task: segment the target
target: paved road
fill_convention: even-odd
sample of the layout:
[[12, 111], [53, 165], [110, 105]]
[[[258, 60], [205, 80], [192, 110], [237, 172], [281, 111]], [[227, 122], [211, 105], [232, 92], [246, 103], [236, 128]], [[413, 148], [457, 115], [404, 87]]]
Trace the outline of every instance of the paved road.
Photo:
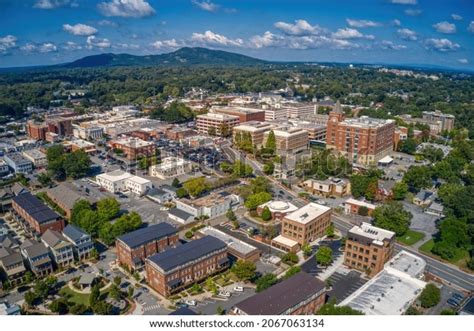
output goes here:
[[[419, 253], [418, 250], [395, 243], [395, 252], [399, 252], [401, 250], [405, 250], [424, 259], [427, 263], [426, 271], [435, 276], [445, 281], [450, 285], [456, 286], [467, 291], [474, 291], [474, 276], [460, 270], [455, 267], [437, 260], [426, 255]], [[333, 215], [333, 222], [336, 228], [346, 235], [348, 230], [354, 225], [348, 223], [347, 221], [339, 217]]]

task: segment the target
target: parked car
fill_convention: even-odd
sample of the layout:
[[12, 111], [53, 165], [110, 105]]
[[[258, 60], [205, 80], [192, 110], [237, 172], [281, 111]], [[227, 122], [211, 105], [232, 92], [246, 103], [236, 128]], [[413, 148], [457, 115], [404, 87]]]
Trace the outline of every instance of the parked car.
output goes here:
[[189, 306], [196, 306], [196, 304], [197, 304], [195, 300], [186, 300], [185, 303], [186, 304]]
[[232, 289], [236, 292], [243, 292], [244, 290], [245, 289], [241, 286], [236, 286]]
[[188, 308], [188, 305], [185, 303], [181, 302], [177, 302], [176, 305], [177, 308]]
[[220, 291], [219, 294], [219, 296], [226, 297], [227, 297], [227, 298], [231, 296], [230, 292], [226, 291]]
[[452, 299], [451, 298], [447, 300], [448, 305], [450, 305], [454, 307], [460, 306], [459, 305], [459, 303], [458, 303]]

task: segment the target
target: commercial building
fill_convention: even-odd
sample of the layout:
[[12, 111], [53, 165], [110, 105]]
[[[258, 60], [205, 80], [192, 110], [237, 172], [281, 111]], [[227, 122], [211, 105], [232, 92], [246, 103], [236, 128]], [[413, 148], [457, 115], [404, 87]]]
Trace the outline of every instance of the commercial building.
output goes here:
[[167, 157], [162, 159], [162, 163], [150, 166], [149, 171], [149, 175], [153, 177], [157, 177], [161, 179], [166, 179], [175, 177], [183, 175], [188, 173], [192, 171], [192, 163], [182, 158], [174, 157]]
[[252, 148], [254, 146], [261, 147], [263, 143], [264, 138], [264, 134], [276, 126], [272, 124], [264, 122], [253, 121], [249, 121], [234, 127], [233, 130], [233, 140], [234, 144], [238, 144], [248, 137], [251, 143]]
[[365, 201], [362, 201], [351, 198], [348, 198], [343, 204], [345, 214], [356, 215], [360, 214], [359, 211], [361, 207], [363, 207], [367, 208], [367, 216], [370, 216], [377, 206], [373, 204], [369, 203]]
[[272, 218], [272, 220], [280, 220], [288, 214], [298, 209], [298, 207], [289, 202], [285, 201], [277, 200], [271, 200], [257, 207], [257, 213], [260, 217], [261, 215], [266, 206], [268, 208], [271, 214]]
[[62, 268], [67, 266], [74, 262], [74, 258], [73, 245], [60, 233], [56, 231], [48, 229], [41, 237], [41, 241], [49, 248], [51, 255], [57, 267]]
[[228, 252], [230, 257], [236, 260], [242, 260], [256, 262], [259, 260], [261, 253], [259, 249], [228, 234], [210, 226], [207, 226], [199, 230], [200, 231], [196, 234], [200, 237], [207, 236], [212, 236], [226, 243], [228, 248]]
[[146, 192], [146, 197], [161, 204], [168, 202], [176, 198], [176, 194], [172, 191], [170, 192], [160, 187], [157, 188], [153, 187]]
[[365, 272], [370, 277], [372, 277], [380, 272], [383, 268], [385, 263], [392, 257], [394, 248], [395, 238], [395, 233], [391, 231], [386, 230], [376, 227], [364, 222], [359, 226], [354, 226], [348, 233], [345, 246], [344, 260], [344, 264], [349, 267]]
[[221, 107], [215, 106], [210, 110], [214, 113], [236, 116], [239, 118], [239, 123], [242, 123], [252, 121], [265, 121], [265, 111], [260, 109], [256, 109], [243, 107]]
[[240, 123], [239, 117], [237, 116], [222, 114], [210, 113], [199, 115], [196, 118], [196, 124], [198, 132], [203, 134], [207, 134], [221, 136], [228, 136], [232, 134], [232, 129]]
[[23, 256], [27, 262], [29, 269], [38, 277], [43, 277], [48, 275], [53, 272], [53, 264], [49, 254], [48, 248], [42, 243], [26, 239], [21, 246], [21, 252]]
[[3, 276], [0, 272], [0, 278], [6, 279], [13, 285], [19, 284], [23, 282], [26, 270], [23, 259], [21, 253], [5, 246], [0, 249], [0, 270], [3, 270]]
[[342, 197], [351, 193], [351, 188], [350, 181], [346, 179], [334, 178], [327, 178], [329, 179], [321, 180], [311, 179], [307, 180], [302, 183], [304, 189], [312, 194], [325, 197], [336, 196]]
[[198, 218], [202, 216], [206, 216], [210, 218], [214, 218], [223, 215], [231, 208], [233, 209], [239, 205], [241, 201], [239, 196], [224, 191], [214, 192], [208, 195], [201, 197], [197, 199], [182, 199], [176, 200], [176, 208], [184, 211]]
[[265, 121], [283, 121], [287, 119], [288, 117], [288, 113], [287, 109], [282, 108], [278, 106], [274, 107], [264, 107], [265, 113]]
[[400, 118], [407, 124], [421, 124], [426, 125], [429, 127], [429, 131], [430, 135], [435, 136], [440, 134], [443, 130], [443, 124], [441, 120], [430, 119], [424, 118], [415, 118], [408, 114], [402, 114], [404, 115], [399, 115], [399, 119]]
[[23, 194], [18, 195], [12, 198], [12, 206], [14, 211], [13, 216], [26, 230], [38, 235], [41, 235], [49, 229], [58, 231], [62, 231], [64, 227], [64, 221], [61, 216], [44, 204], [35, 196], [28, 192]]
[[191, 214], [183, 210], [176, 208], [170, 208], [168, 212], [168, 217], [172, 220], [179, 223], [184, 224], [189, 224], [195, 221], [195, 217]]
[[426, 263], [423, 259], [402, 249], [397, 255], [387, 262], [383, 270], [344, 300], [338, 304], [341, 306], [348, 306], [354, 309], [362, 312], [366, 315], [403, 315], [421, 293], [426, 284], [422, 279], [424, 274]]
[[376, 164], [376, 162], [393, 151], [393, 142], [395, 129], [396, 125], [394, 120], [375, 119], [364, 116], [357, 118], [352, 118], [346, 119], [339, 105], [335, 110], [330, 113], [327, 125], [327, 131], [326, 148], [335, 150], [353, 162], [366, 165], [371, 164]]
[[304, 272], [299, 272], [293, 276], [276, 284], [265, 290], [238, 303], [232, 308], [231, 313], [235, 315], [313, 315], [325, 302], [326, 292], [324, 283], [318, 279]]
[[29, 138], [37, 140], [45, 140], [48, 127], [45, 122], [38, 122], [31, 120], [27, 122], [26, 126], [26, 130]]
[[79, 125], [73, 125], [73, 133], [74, 137], [87, 140], [95, 140], [103, 138], [104, 130], [103, 128], [98, 126], [90, 125], [87, 123], [82, 123]]
[[281, 234], [272, 240], [272, 246], [286, 251], [290, 251], [294, 252], [299, 250], [304, 244], [310, 243], [324, 236], [327, 229], [331, 223], [331, 216], [332, 210], [328, 207], [314, 203], [310, 203], [285, 216], [282, 221], [281, 230]]
[[130, 270], [134, 270], [142, 268], [146, 258], [159, 252], [161, 252], [177, 244], [179, 239], [178, 230], [168, 223], [158, 223], [160, 224], [153, 225], [128, 233], [117, 238], [116, 244], [118, 260], [122, 265], [126, 265]]
[[78, 227], [70, 224], [65, 227], [63, 231], [63, 236], [72, 243], [73, 247], [73, 252], [75, 256], [78, 260], [82, 260], [90, 257], [91, 252], [94, 248], [94, 245], [91, 236]]
[[283, 126], [278, 128], [264, 133], [264, 139], [263, 144], [266, 144], [270, 132], [273, 132], [275, 137], [276, 143], [276, 155], [294, 155], [301, 154], [309, 150], [309, 143], [308, 132], [300, 128], [287, 126]]
[[26, 130], [28, 135], [31, 139], [40, 140], [46, 140], [47, 133], [53, 133], [59, 136], [68, 136], [73, 134], [72, 120], [70, 118], [59, 116], [55, 116], [51, 117], [48, 117], [44, 122], [40, 122], [32, 120], [28, 121], [26, 126]]
[[96, 153], [97, 151], [95, 144], [82, 139], [77, 139], [67, 142], [68, 146], [69, 144], [72, 152], [79, 150], [81, 150], [85, 152], [85, 153], [92, 154]]
[[24, 157], [25, 158], [33, 163], [35, 167], [42, 167], [46, 166], [47, 163], [46, 154], [36, 149], [31, 149], [33, 150], [27, 150], [22, 153]]
[[128, 160], [136, 160], [142, 157], [147, 157], [154, 156], [156, 152], [156, 147], [154, 142], [145, 141], [141, 139], [133, 137], [124, 137], [119, 139], [108, 142], [109, 147], [116, 150], [121, 150], [122, 152]]
[[441, 122], [441, 130], [444, 131], [450, 131], [454, 129], [455, 117], [454, 115], [446, 114], [445, 114], [438, 110], [434, 110], [436, 111], [423, 111], [422, 116], [423, 120], [433, 121], [437, 121]]
[[113, 193], [119, 192], [130, 191], [138, 195], [142, 195], [146, 193], [148, 189], [152, 189], [152, 185], [151, 181], [141, 177], [133, 175], [127, 172], [118, 169], [108, 173], [104, 173], [96, 176], [96, 181], [98, 185], [109, 191]]
[[154, 255], [147, 258], [145, 263], [146, 279], [148, 284], [161, 295], [169, 296], [179, 291], [216, 273], [225, 269], [229, 266], [229, 260], [227, 254], [227, 244], [220, 240], [212, 236], [206, 236], [201, 238]]
[[4, 156], [4, 160], [13, 171], [17, 174], [27, 174], [32, 172], [33, 170], [33, 163], [29, 160], [22, 156], [22, 154], [18, 152], [13, 152], [15, 153], [9, 153]]
[[72, 210], [74, 206], [79, 200], [83, 199], [89, 201], [89, 203], [93, 204], [97, 203], [95, 199], [89, 196], [79, 194], [75, 189], [71, 187], [71, 184], [67, 183], [61, 183], [54, 187], [47, 189], [46, 192], [47, 196], [57, 205], [65, 212], [65, 216], [69, 219], [71, 218]]
[[9, 173], [10, 171], [8, 164], [2, 159], [0, 159], [0, 175], [4, 175]]
[[287, 116], [290, 118], [300, 118], [298, 119], [306, 118], [316, 113], [317, 108], [316, 104], [312, 103], [281, 103], [281, 108], [285, 109], [287, 112]]

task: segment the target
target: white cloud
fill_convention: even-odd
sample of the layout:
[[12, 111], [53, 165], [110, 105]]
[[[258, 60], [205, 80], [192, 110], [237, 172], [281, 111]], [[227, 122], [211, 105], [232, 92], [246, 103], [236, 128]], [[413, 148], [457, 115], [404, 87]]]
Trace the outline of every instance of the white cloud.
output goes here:
[[87, 36], [92, 35], [97, 33], [98, 31], [97, 29], [91, 26], [79, 23], [74, 25], [66, 24], [63, 25], [63, 30], [71, 34], [78, 36]]
[[117, 43], [112, 45], [112, 48], [117, 49], [132, 50], [136, 50], [140, 49], [140, 45], [136, 44], [121, 43]]
[[345, 28], [343, 29], [339, 29], [334, 33], [332, 33], [332, 37], [336, 39], [353, 39], [364, 38], [372, 40], [376, 38], [372, 35], [365, 35], [360, 32], [356, 29], [349, 28]]
[[53, 9], [66, 6], [70, 4], [70, 2], [71, 6], [76, 5], [78, 4], [74, 3], [72, 4], [70, 0], [37, 0], [33, 6], [34, 8], [43, 9]]
[[215, 46], [231, 46], [238, 47], [243, 46], [244, 42], [241, 38], [233, 39], [227, 38], [226, 36], [220, 35], [209, 30], [204, 33], [193, 33], [191, 39], [194, 42], [201, 44]]
[[474, 21], [471, 21], [467, 29], [469, 32], [474, 33]]
[[63, 46], [63, 49], [70, 51], [81, 50], [83, 47], [75, 42], [69, 41]]
[[407, 46], [399, 44], [395, 44], [391, 41], [385, 40], [383, 40], [380, 46], [381, 46], [382, 49], [389, 50], [399, 50], [406, 49], [407, 47]]
[[407, 28], [403, 28], [397, 30], [398, 35], [401, 39], [409, 41], [415, 41], [418, 39], [417, 34], [416, 32]]
[[50, 42], [40, 44], [28, 43], [21, 47], [20, 49], [25, 52], [30, 53], [37, 52], [41, 53], [45, 53], [56, 52], [58, 47], [54, 44]]
[[206, 0], [202, 1], [192, 0], [191, 2], [198, 7], [203, 10], [210, 12], [215, 12], [218, 10], [219, 6], [215, 4], [210, 1]]
[[462, 64], [468, 64], [469, 63], [468, 59], [464, 58], [460, 58], [462, 59], [458, 59], [458, 62]]
[[185, 43], [182, 41], [177, 41], [177, 40], [173, 38], [174, 39], [164, 40], [158, 40], [151, 44], [151, 46], [155, 49], [174, 49], [179, 48], [185, 46]]
[[318, 25], [313, 26], [305, 20], [299, 19], [301, 20], [296, 20], [294, 24], [290, 23], [282, 22], [277, 22], [273, 25], [284, 33], [288, 35], [301, 36], [313, 35], [317, 35], [326, 31]]
[[422, 10], [416, 9], [406, 9], [405, 11], [404, 9], [404, 13], [409, 16], [417, 16], [421, 14], [422, 12]]
[[120, 26], [116, 23], [112, 21], [108, 20], [101, 20], [96, 23], [100, 26], [119, 27], [117, 26]]
[[433, 29], [434, 27], [438, 32], [446, 34], [451, 34], [456, 32], [456, 28], [455, 24], [447, 22], [448, 21], [442, 21], [444, 22], [440, 22], [433, 25]]
[[10, 49], [16, 47], [16, 41], [18, 40], [17, 37], [16, 37], [12, 35], [7, 35], [3, 37], [0, 37], [0, 53], [5, 53]]
[[112, 0], [108, 2], [102, 2], [97, 5], [100, 12], [105, 16], [112, 17], [112, 16], [137, 18], [149, 16], [154, 15], [155, 11], [151, 5], [147, 1], [141, 0]]
[[347, 40], [332, 38], [325, 36], [291, 36], [277, 35], [268, 31], [261, 35], [257, 35], [250, 38], [250, 47], [259, 49], [262, 48], [272, 47], [277, 48], [304, 49], [315, 49], [325, 47], [333, 49], [350, 49], [359, 48], [360, 46]]
[[92, 36], [87, 37], [87, 44], [86, 46], [88, 49], [99, 48], [101, 49], [108, 48], [112, 45], [111, 44], [109, 40], [105, 38], [104, 39], [98, 38], [92, 35]]
[[391, 23], [396, 26], [401, 26], [401, 21], [398, 19], [393, 19]]
[[378, 27], [382, 25], [381, 23], [369, 20], [363, 20], [349, 19], [350, 18], [346, 19], [347, 24], [351, 27], [359, 28], [372, 27]]
[[463, 17], [457, 14], [451, 14], [452, 19], [455, 20], [462, 20], [463, 18]]
[[429, 39], [426, 39], [424, 43], [426, 49], [439, 51], [442, 52], [454, 51], [461, 47], [460, 46], [460, 45], [447, 39], [443, 38], [444, 39], [438, 39], [433, 38]]
[[37, 46], [31, 43], [28, 43], [23, 46], [19, 48], [22, 49], [20, 50], [27, 52], [32, 52], [36, 50], [37, 48]]
[[417, 4], [417, 0], [390, 0], [390, 2], [394, 4], [411, 5], [415, 5]]

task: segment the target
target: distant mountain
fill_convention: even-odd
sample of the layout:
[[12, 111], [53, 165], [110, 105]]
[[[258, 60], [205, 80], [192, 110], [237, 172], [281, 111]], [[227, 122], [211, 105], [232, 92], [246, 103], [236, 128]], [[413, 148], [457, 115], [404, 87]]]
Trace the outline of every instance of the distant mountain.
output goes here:
[[84, 57], [73, 62], [56, 66], [57, 67], [75, 68], [88, 67], [105, 67], [128, 66], [170, 66], [203, 65], [209, 65], [213, 66], [217, 65], [228, 66], [250, 66], [259, 65], [267, 63], [266, 61], [235, 53], [217, 50], [213, 50], [197, 47], [193, 48], [185, 47], [173, 52], [156, 55], [139, 56], [127, 54], [116, 54], [108, 53]]

